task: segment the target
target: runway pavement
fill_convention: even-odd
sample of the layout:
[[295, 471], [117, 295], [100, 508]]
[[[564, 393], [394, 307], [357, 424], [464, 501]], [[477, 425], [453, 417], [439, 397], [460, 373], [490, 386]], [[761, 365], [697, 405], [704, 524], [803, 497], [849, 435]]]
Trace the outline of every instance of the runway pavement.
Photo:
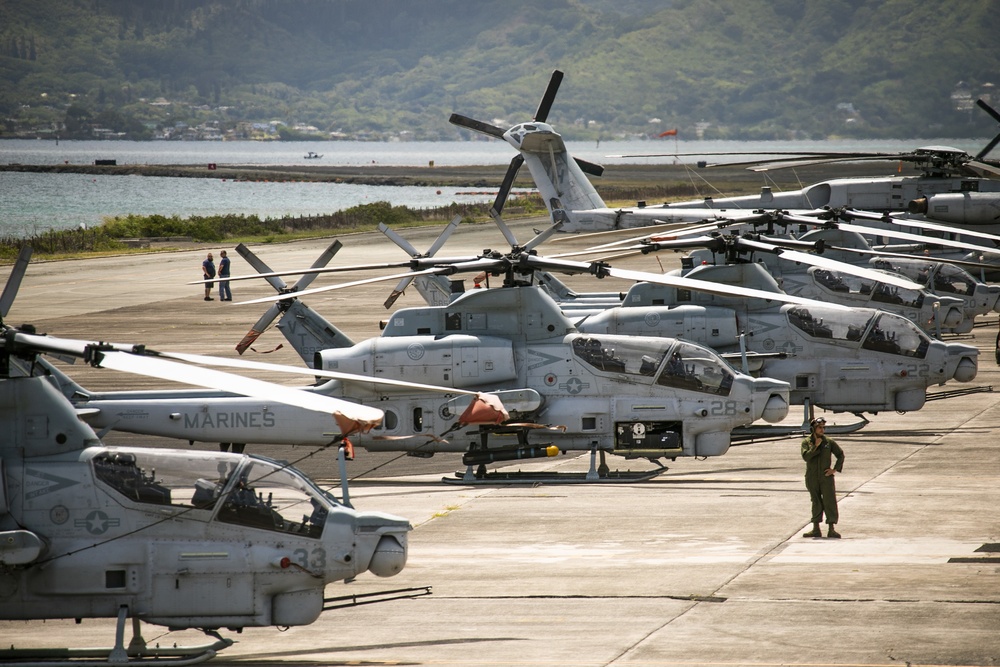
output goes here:
[[[327, 588], [328, 597], [418, 586], [432, 586], [432, 596], [328, 612], [312, 626], [224, 633], [238, 642], [209, 664], [656, 666], [661, 665], [997, 665], [1000, 661], [1000, 471], [996, 433], [1000, 424], [1000, 393], [982, 393], [928, 403], [917, 413], [876, 415], [861, 433], [837, 438], [846, 452], [845, 470], [837, 478], [843, 540], [804, 539], [810, 512], [797, 438], [735, 447], [722, 457], [674, 462], [667, 473], [649, 482], [619, 485], [450, 487], [439, 480], [460, 466], [456, 456], [419, 460], [361, 453], [350, 466], [354, 506], [397, 513], [411, 520], [410, 559], [402, 574], [384, 581], [369, 575]], [[235, 303], [203, 302], [197, 280], [204, 250], [31, 265], [7, 322], [30, 322], [55, 335], [148, 344], [174, 350], [235, 356], [233, 346], [267, 307], [236, 304], [274, 291], [260, 281], [233, 284]], [[102, 620], [0, 623], [0, 644], [22, 647], [111, 645], [115, 624]], [[392, 282], [304, 299], [357, 340], [375, 335]], [[405, 257], [379, 235], [348, 236], [336, 263], [394, 261]], [[260, 256], [275, 269], [308, 266], [330, 240], [257, 246]], [[973, 385], [1000, 385], [1000, 373], [993, 358], [996, 318], [963, 340], [981, 347], [980, 372]], [[506, 245], [491, 226], [463, 226], [443, 252], [463, 254]], [[164, 384], [87, 368], [71, 368], [70, 374], [88, 388], [142, 388]], [[586, 470], [588, 457], [566, 457], [518, 465], [523, 469]], [[196, 633], [172, 633], [147, 625], [145, 639], [166, 645], [200, 640]], [[335, 463], [320, 455], [303, 459], [300, 467], [321, 480], [335, 477]], [[309, 454], [304, 448], [259, 448], [260, 452], [294, 461]], [[420, 250], [430, 245], [435, 230], [402, 231]], [[285, 347], [258, 359], [300, 365], [295, 353]], [[263, 353], [284, 341], [271, 330], [254, 346]], [[632, 259], [627, 268], [658, 269], [656, 257]], [[245, 262], [231, 251], [235, 275], [251, 272]], [[544, 246], [551, 254], [580, 244], [572, 240]], [[532, 222], [513, 226], [521, 241], [530, 237]], [[420, 306], [418, 295], [407, 293], [396, 306]], [[628, 286], [609, 279], [592, 289], [607, 291]], [[136, 437], [110, 434], [110, 444], [135, 443]], [[854, 421], [852, 416], [827, 414], [831, 422]], [[612, 458], [611, 467], [644, 466]], [[146, 437], [141, 444], [162, 445], [169, 441]], [[677, 256], [659, 257], [669, 269]]]

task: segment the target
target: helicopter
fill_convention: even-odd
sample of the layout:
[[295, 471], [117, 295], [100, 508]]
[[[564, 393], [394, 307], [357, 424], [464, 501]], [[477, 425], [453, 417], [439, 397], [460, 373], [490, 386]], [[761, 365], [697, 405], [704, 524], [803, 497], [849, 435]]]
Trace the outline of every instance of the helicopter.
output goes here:
[[[351, 580], [365, 572], [388, 578], [403, 570], [407, 557], [408, 520], [380, 512], [356, 510], [288, 464], [259, 456], [155, 448], [106, 446], [48, 378], [22, 372], [45, 355], [74, 356], [96, 366], [269, 398], [273, 402], [289, 401], [337, 417], [346, 430], [331, 442], [343, 451], [346, 435], [365, 432], [381, 421], [382, 411], [325, 396], [306, 401], [281, 386], [172, 360], [141, 345], [98, 343], [38, 334], [30, 324], [13, 327], [3, 323], [31, 252], [23, 249], [0, 299], [0, 416], [7, 434], [0, 446], [0, 619], [30, 621], [64, 618], [115, 618], [116, 642], [108, 649], [57, 649], [60, 658], [102, 658], [109, 664], [149, 661], [188, 664], [208, 659], [232, 644], [219, 630], [311, 624], [329, 606], [323, 592], [327, 583]], [[199, 629], [216, 641], [204, 645], [168, 648], [147, 645], [141, 634], [141, 621], [174, 629]], [[0, 651], [3, 660], [42, 659], [28, 649]], [[131, 619], [133, 636], [125, 645], [126, 624]], [[398, 591], [400, 598], [428, 592]]]
[[527, 165], [540, 195], [552, 218], [563, 223], [560, 231], [569, 233], [594, 232], [634, 228], [676, 222], [690, 223], [713, 218], [728, 219], [734, 214], [744, 214], [745, 210], [724, 211], [712, 206], [671, 208], [645, 205], [615, 209], [608, 208], [586, 175], [600, 176], [604, 170], [601, 166], [570, 155], [562, 138], [546, 121], [564, 75], [560, 70], [554, 70], [531, 121], [517, 124], [506, 130], [491, 124], [454, 113], [449, 117], [449, 122], [459, 127], [505, 141], [518, 151], [510, 163], [499, 190], [494, 209], [500, 212], [522, 165]]
[[[488, 271], [505, 277], [504, 289], [470, 290], [442, 307], [398, 309], [386, 321], [381, 336], [357, 344], [303, 303], [299, 297], [330, 287], [280, 292], [277, 296], [243, 302], [285, 302], [278, 327], [310, 368], [398, 379], [501, 394], [513, 421], [461, 434], [471, 441], [448, 443], [429, 437], [438, 429], [452, 430], [453, 412], [432, 399], [394, 407], [391, 396], [360, 383], [342, 383], [343, 390], [363, 402], [378, 400], [386, 413], [382, 439], [356, 437], [357, 444], [370, 450], [405, 451], [419, 456], [441, 451], [465, 451], [463, 460], [469, 468], [462, 479], [488, 479], [482, 464], [545, 455], [548, 449], [591, 451], [590, 481], [606, 478], [605, 454], [651, 459], [723, 455], [729, 447], [731, 430], [759, 419], [775, 423], [787, 415], [787, 383], [765, 378], [753, 378], [735, 371], [710, 348], [667, 338], [580, 334], [547, 293], [518, 279], [521, 264], [532, 261], [530, 253], [506, 256], [492, 251], [468, 261], [452, 262], [431, 257], [401, 264], [427, 263], [422, 275]], [[545, 446], [534, 445], [532, 435], [544, 424]], [[668, 371], [670, 361], [683, 361], [683, 377]], [[266, 278], [306, 271], [264, 272]], [[383, 276], [383, 281], [410, 276], [406, 274]], [[601, 456], [601, 468], [595, 468], [595, 453]], [[267, 268], [258, 258], [253, 266]], [[617, 271], [593, 266], [594, 271]]]
[[[765, 186], [759, 195], [708, 199], [671, 203], [670, 207], [745, 209], [770, 208], [799, 209], [824, 208], [851, 208], [904, 215], [896, 220], [905, 225], [907, 216], [955, 225], [959, 233], [965, 227], [981, 231], [1000, 232], [1000, 220], [996, 217], [1000, 203], [1000, 182], [983, 176], [1000, 176], [1000, 162], [986, 157], [1000, 142], [999, 132], [974, 156], [954, 147], [938, 145], [927, 146], [900, 153], [805, 153], [743, 163], [758, 172], [822, 163], [883, 161], [912, 164], [920, 173], [915, 176], [897, 176], [835, 179], [814, 184], [796, 191], [777, 193]], [[1000, 124], [1000, 113], [980, 98], [976, 105]]]
[[[788, 193], [774, 193], [768, 185], [756, 196], [713, 198], [657, 205], [640, 204], [636, 207], [608, 208], [586, 176], [601, 176], [604, 167], [572, 157], [559, 134], [546, 122], [564, 73], [554, 70], [532, 120], [505, 129], [455, 113], [448, 120], [458, 127], [506, 141], [519, 153], [512, 159], [499, 191], [506, 198], [521, 166], [526, 163], [549, 213], [565, 217], [564, 232], [592, 232], [633, 228], [675, 222], [692, 222], [760, 210], [779, 209], [804, 211], [825, 207], [844, 207], [897, 213], [948, 223], [958, 228], [983, 229], [1000, 233], [997, 211], [1000, 206], [1000, 181], [984, 178], [982, 174], [1000, 175], [1000, 163], [985, 156], [1000, 142], [1000, 133], [973, 157], [959, 149], [943, 146], [928, 146], [906, 153], [882, 154], [858, 153], [793, 153], [767, 161], [757, 160], [752, 163], [759, 170], [829, 161], [878, 161], [911, 162], [923, 171], [919, 176], [897, 176], [869, 179], [836, 179]], [[981, 99], [976, 104], [1000, 123], [1000, 114]], [[656, 155], [616, 155], [608, 157], [652, 157]], [[670, 153], [661, 155], [707, 155]]]
[[[835, 412], [876, 413], [883, 410], [912, 411], [923, 406], [927, 387], [949, 380], [970, 382], [977, 373], [977, 349], [971, 346], [933, 341], [910, 320], [890, 312], [857, 307], [837, 308], [835, 298], [789, 305], [779, 301], [726, 294], [725, 288], [712, 292], [641, 281], [621, 293], [577, 294], [569, 303], [559, 300], [559, 307], [574, 320], [576, 328], [583, 333], [678, 337], [711, 347], [744, 371], [790, 382], [792, 404], [805, 406], [805, 424], [812, 418], [812, 407], [821, 407]], [[760, 294], [781, 294], [775, 279], [759, 263], [743, 262], [726, 265], [704, 265], [682, 275], [706, 283], [754, 288]], [[803, 262], [818, 262], [810, 271], [830, 271], [834, 264], [790, 250], [782, 253]], [[648, 253], [688, 242], [674, 241], [617, 248]], [[938, 308], [938, 317], [961, 318], [960, 299], [943, 300], [949, 307]], [[737, 242], [761, 251], [782, 249], [743, 238], [729, 240], [730, 252]], [[540, 269], [531, 275], [548, 290], [554, 276]], [[494, 219], [514, 249], [520, 245], [499, 218]], [[857, 280], [870, 280], [873, 272], [859, 269]], [[894, 290], [907, 292], [906, 281], [895, 281]], [[723, 251], [724, 240], [714, 236], [715, 249]], [[899, 343], [881, 343], [882, 336]]]
[[[913, 235], [899, 230], [881, 230], [837, 220], [867, 217], [869, 212], [835, 210], [816, 210], [807, 215], [784, 212], [762, 214], [755, 222], [738, 224], [721, 237], [701, 238], [705, 248], [692, 251], [685, 261], [688, 268], [704, 263], [714, 264], [753, 260], [764, 264], [787, 293], [856, 305], [869, 305], [908, 317], [925, 329], [937, 333], [969, 333], [977, 316], [997, 311], [1000, 306], [1000, 286], [980, 282], [962, 266], [979, 267], [980, 263], [941, 259], [932, 255], [920, 256], [873, 248], [864, 237], [880, 233], [913, 241]], [[740, 230], [763, 222], [771, 232], [779, 231], [780, 238], [758, 236], [769, 243], [818, 249], [824, 257], [849, 264], [864, 264], [885, 274], [884, 278], [876, 274], [852, 278], [834, 266], [814, 267], [786, 253], [773, 252], [762, 244], [736, 238]], [[961, 241], [942, 239], [941, 243], [966, 250], [977, 247]], [[888, 275], [904, 277], [918, 284], [909, 286], [890, 283]], [[661, 249], [684, 244], [680, 241], [666, 240], [655, 245]], [[798, 227], [795, 239], [788, 233], [791, 227]], [[721, 230], [729, 225], [719, 223], [715, 226]], [[719, 238], [729, 238], [729, 243], [721, 243]], [[688, 239], [689, 244], [699, 243], [697, 239]]]

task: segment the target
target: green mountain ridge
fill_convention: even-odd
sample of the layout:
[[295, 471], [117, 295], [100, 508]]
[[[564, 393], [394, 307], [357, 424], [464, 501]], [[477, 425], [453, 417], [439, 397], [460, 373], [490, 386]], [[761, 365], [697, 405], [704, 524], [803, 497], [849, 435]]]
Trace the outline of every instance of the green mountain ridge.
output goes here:
[[561, 0], [471, 2], [455, 0], [101, 0], [0, 0], [0, 136], [32, 136], [43, 132], [90, 139], [96, 130], [130, 138], [147, 138], [184, 125], [216, 128], [220, 136], [273, 120], [283, 122], [283, 139], [318, 137], [452, 139], [470, 135], [446, 122], [452, 112], [492, 122], [511, 123], [529, 120], [553, 68], [567, 73], [548, 121], [568, 139], [594, 139], [654, 134], [677, 127], [680, 136], [731, 139], [966, 137], [993, 136], [996, 123], [972, 104], [979, 96], [1000, 107], [993, 84], [1000, 62], [1000, 14], [995, 0]]

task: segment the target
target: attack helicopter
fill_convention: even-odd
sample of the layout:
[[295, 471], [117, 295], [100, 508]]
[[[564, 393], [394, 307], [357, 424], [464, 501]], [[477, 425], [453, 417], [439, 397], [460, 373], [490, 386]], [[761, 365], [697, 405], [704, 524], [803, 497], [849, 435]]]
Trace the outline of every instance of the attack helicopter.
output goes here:
[[[861, 415], [885, 410], [910, 411], [922, 408], [928, 387], [951, 380], [968, 383], [976, 376], [978, 351], [974, 346], [933, 341], [911, 321], [894, 313], [866, 308], [837, 308], [834, 298], [788, 305], [778, 301], [725, 293], [733, 285], [752, 288], [760, 294], [782, 294], [774, 278], [759, 263], [745, 262], [722, 265], [704, 265], [682, 275], [704, 283], [717, 283], [721, 288], [712, 292], [643, 281], [633, 284], [625, 293], [576, 294], [567, 302], [557, 302], [582, 333], [678, 337], [708, 346], [745, 371], [790, 382], [792, 404], [805, 406], [805, 424], [812, 418], [812, 407]], [[818, 263], [810, 270], [830, 272], [835, 265], [816, 257], [749, 240], [712, 237], [715, 250], [733, 252], [738, 244], [761, 251], [778, 252], [804, 263]], [[619, 252], [639, 251], [645, 254], [693, 242], [681, 241], [647, 242], [636, 246], [615, 246]], [[548, 288], [555, 277], [539, 269], [532, 277]], [[514, 249], [520, 245], [498, 217], [494, 219]], [[870, 280], [875, 271], [857, 270], [858, 280]], [[938, 310], [938, 316], [961, 315], [960, 311]], [[906, 282], [898, 281], [893, 290], [906, 291]]]
[[[607, 479], [605, 454], [654, 460], [691, 456], [718, 456], [728, 451], [731, 430], [760, 419], [775, 423], [786, 416], [788, 383], [737, 373], [714, 352], [704, 346], [666, 338], [581, 334], [546, 293], [518, 278], [523, 269], [534, 261], [530, 251], [507, 255], [490, 251], [480, 257], [443, 260], [432, 257], [400, 263], [401, 267], [427, 265], [421, 272], [385, 275], [383, 280], [471, 271], [505, 276], [503, 289], [470, 290], [442, 307], [399, 309], [389, 317], [380, 336], [357, 344], [301, 302], [300, 297], [331, 287], [314, 288], [246, 302], [286, 302], [278, 327], [310, 368], [499, 393], [512, 419], [493, 427], [454, 433], [454, 413], [436, 400], [421, 397], [394, 404], [392, 394], [357, 382], [339, 382], [342, 391], [364, 402], [375, 401], [387, 414], [382, 428], [371, 431], [376, 437], [355, 436], [355, 443], [370, 450], [404, 451], [419, 456], [441, 451], [465, 451], [466, 479], [487, 474], [481, 464], [544, 455], [551, 449], [591, 451], [590, 480]], [[572, 268], [630, 277], [610, 267], [577, 263]], [[266, 278], [308, 271], [264, 272]], [[528, 244], [529, 249], [548, 235], [544, 233]], [[595, 467], [595, 453], [601, 456], [600, 468]], [[440, 428], [450, 441], [442, 443]], [[683, 373], [674, 366], [682, 360]]]
[[[915, 241], [915, 236], [899, 230], [883, 230], [847, 222], [872, 215], [866, 212], [837, 210], [820, 210], [802, 214], [782, 212], [760, 214], [753, 220], [737, 224], [715, 223], [715, 229], [727, 232], [716, 236], [663, 241], [655, 245], [660, 249], [701, 244], [704, 248], [691, 251], [685, 266], [752, 261], [762, 263], [787, 293], [852, 305], [869, 306], [904, 315], [930, 333], [966, 333], [971, 331], [977, 316], [996, 311], [1000, 302], [1000, 286], [982, 283], [959, 265], [983, 266], [975, 262], [944, 261], [932, 256], [921, 256], [873, 248], [864, 237], [880, 234]], [[773, 251], [779, 244], [783, 247], [801, 247], [819, 252], [824, 257], [847, 264], [863, 265], [884, 273], [849, 277], [843, 268], [812, 266], [798, 255]], [[762, 226], [778, 237], [757, 235], [758, 242], [749, 241], [752, 235], [736, 236], [744, 229]], [[939, 243], [967, 251], [978, 246], [951, 239], [940, 239]], [[905, 277], [917, 284], [908, 287], [890, 282], [888, 275]], [[606, 245], [615, 248], [628, 242], [623, 241]], [[684, 230], [677, 230], [674, 235], [683, 238]], [[792, 228], [797, 229], [794, 237], [789, 233]], [[771, 244], [768, 248], [759, 241]]]
[[[0, 300], [0, 419], [6, 432], [0, 450], [0, 619], [27, 621], [66, 618], [116, 618], [116, 644], [106, 649], [56, 649], [60, 659], [102, 659], [104, 664], [147, 662], [190, 664], [210, 658], [233, 643], [218, 630], [311, 624], [329, 607], [323, 591], [328, 583], [350, 580], [367, 571], [384, 578], [397, 574], [406, 563], [408, 520], [383, 513], [356, 510], [288, 464], [257, 456], [151, 448], [106, 446], [49, 379], [24, 372], [45, 355], [81, 357], [92, 365], [285, 401], [336, 417], [344, 430], [330, 443], [340, 447], [348, 434], [365, 432], [383, 419], [381, 410], [321, 396], [305, 402], [285, 387], [167, 359], [164, 354], [136, 345], [97, 343], [38, 334], [29, 324], [15, 328], [3, 323], [31, 253], [23, 250]], [[175, 630], [200, 629], [216, 641], [200, 646], [165, 648], [147, 645], [141, 634], [141, 621]], [[39, 656], [29, 649], [18, 649], [0, 650], [0, 660], [52, 659], [52, 649]], [[412, 589], [389, 594], [409, 598], [430, 592]], [[132, 620], [133, 638], [125, 645], [126, 623]]]

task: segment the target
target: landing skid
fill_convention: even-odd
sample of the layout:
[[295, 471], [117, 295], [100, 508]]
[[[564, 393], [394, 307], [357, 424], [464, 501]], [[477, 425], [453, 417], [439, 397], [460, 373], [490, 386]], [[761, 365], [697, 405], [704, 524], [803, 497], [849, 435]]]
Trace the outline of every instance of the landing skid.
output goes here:
[[[740, 441], [748, 441], [758, 439], [770, 439], [797, 436], [806, 436], [810, 431], [810, 423], [814, 416], [814, 409], [807, 398], [803, 405], [804, 410], [802, 424], [798, 426], [773, 426], [751, 425], [734, 429], [731, 433], [731, 443], [736, 444], [744, 444]], [[835, 425], [827, 423], [825, 431], [828, 435], [842, 435], [854, 433], [860, 430], [870, 423], [862, 414], [854, 413], [861, 420], [850, 424]]]
[[215, 657], [219, 651], [232, 645], [234, 641], [216, 636], [218, 640], [212, 643], [198, 646], [162, 648], [158, 646], [149, 648], [141, 635], [138, 618], [132, 617], [133, 637], [128, 646], [124, 646], [124, 627], [127, 616], [127, 607], [121, 607], [118, 617], [115, 646], [108, 648], [89, 648], [19, 649], [13, 648], [0, 650], [0, 662], [5, 667], [38, 667], [42, 665], [68, 665], [90, 667], [120, 667], [124, 665], [189, 665], [201, 663]]
[[591, 450], [589, 471], [585, 473], [544, 471], [519, 471], [514, 472], [494, 471], [487, 471], [484, 465], [475, 470], [469, 465], [465, 472], [456, 472], [453, 477], [445, 477], [441, 479], [445, 484], [459, 485], [526, 484], [599, 484], [630, 483], [648, 481], [667, 471], [668, 467], [657, 462], [658, 468], [648, 471], [612, 471], [606, 466], [604, 450], [599, 452], [601, 462], [600, 467], [596, 465], [597, 450]]

